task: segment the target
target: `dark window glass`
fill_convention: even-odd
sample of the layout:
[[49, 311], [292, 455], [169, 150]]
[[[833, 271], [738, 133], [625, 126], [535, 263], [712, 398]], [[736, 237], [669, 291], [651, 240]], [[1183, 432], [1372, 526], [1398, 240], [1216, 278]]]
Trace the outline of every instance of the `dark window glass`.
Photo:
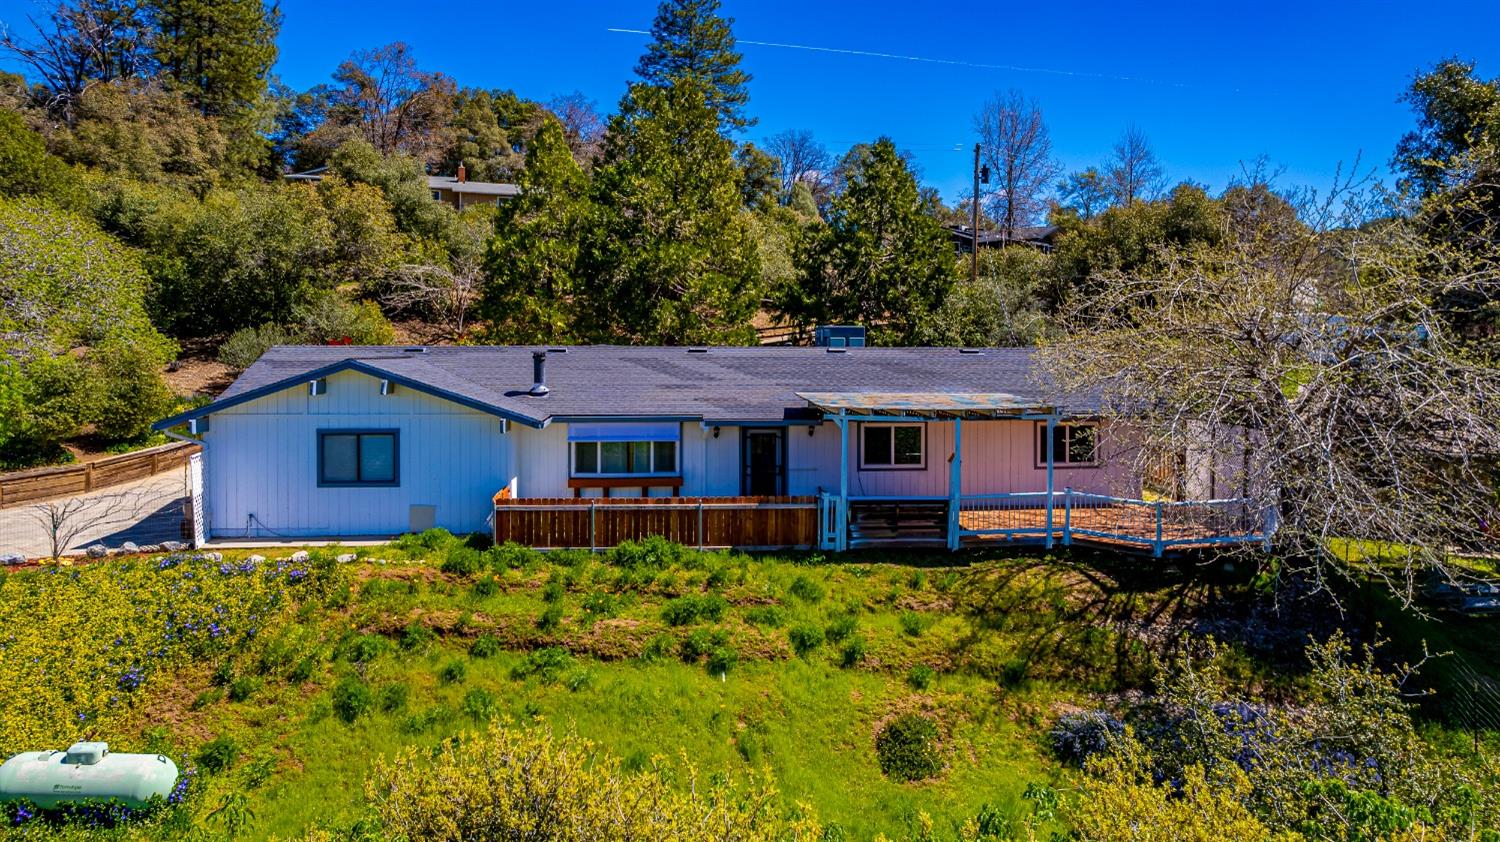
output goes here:
[[1069, 426], [1069, 438], [1067, 459], [1069, 463], [1092, 463], [1095, 459], [1096, 428], [1091, 425]]
[[654, 442], [654, 473], [672, 473], [676, 471], [676, 442], [666, 441]]
[[867, 465], [890, 465], [892, 461], [892, 453], [891, 438], [892, 428], [881, 426], [868, 426], [864, 428], [863, 452], [863, 462]]
[[652, 443], [645, 441], [629, 442], [630, 460], [629, 472], [640, 474], [652, 472], [651, 461]]
[[598, 444], [594, 442], [578, 442], [574, 444], [575, 452], [575, 472], [581, 474], [591, 474], [599, 472], [598, 450]]
[[600, 442], [600, 472], [608, 474], [623, 474], [628, 472], [628, 447], [626, 442]]
[[322, 481], [328, 483], [354, 483], [359, 482], [358, 435], [326, 435], [322, 438], [323, 456], [323, 472]]
[[894, 464], [910, 466], [922, 464], [922, 428], [915, 426], [894, 427]]
[[335, 485], [394, 485], [398, 478], [398, 453], [395, 433], [325, 433], [320, 436], [320, 483]]

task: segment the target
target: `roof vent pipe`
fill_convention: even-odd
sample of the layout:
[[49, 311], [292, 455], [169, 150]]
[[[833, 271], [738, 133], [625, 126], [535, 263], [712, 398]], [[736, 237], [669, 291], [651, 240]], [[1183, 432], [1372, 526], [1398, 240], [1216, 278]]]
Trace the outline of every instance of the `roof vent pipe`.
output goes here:
[[535, 351], [533, 355], [533, 384], [528, 393], [532, 396], [539, 397], [546, 396], [550, 390], [545, 384], [545, 367], [547, 351]]

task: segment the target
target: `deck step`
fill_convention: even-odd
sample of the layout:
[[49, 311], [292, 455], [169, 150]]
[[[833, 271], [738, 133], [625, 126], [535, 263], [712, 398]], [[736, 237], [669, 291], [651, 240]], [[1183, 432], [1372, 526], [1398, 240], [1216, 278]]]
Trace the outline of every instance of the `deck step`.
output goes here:
[[948, 506], [946, 502], [921, 501], [862, 501], [850, 504], [849, 538], [851, 546], [882, 544], [930, 544], [946, 543], [948, 526]]

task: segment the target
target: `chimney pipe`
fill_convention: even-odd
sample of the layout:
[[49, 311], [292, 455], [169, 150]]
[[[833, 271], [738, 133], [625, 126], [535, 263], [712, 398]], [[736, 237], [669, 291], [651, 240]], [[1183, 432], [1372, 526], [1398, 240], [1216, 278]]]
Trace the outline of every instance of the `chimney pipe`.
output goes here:
[[534, 382], [528, 393], [532, 396], [539, 397], [546, 396], [551, 391], [545, 384], [545, 363], [548, 354], [544, 351], [535, 351], [533, 355], [533, 362]]
[[457, 169], [456, 180], [460, 183], [465, 183], [467, 173], [464, 165], [461, 161]]

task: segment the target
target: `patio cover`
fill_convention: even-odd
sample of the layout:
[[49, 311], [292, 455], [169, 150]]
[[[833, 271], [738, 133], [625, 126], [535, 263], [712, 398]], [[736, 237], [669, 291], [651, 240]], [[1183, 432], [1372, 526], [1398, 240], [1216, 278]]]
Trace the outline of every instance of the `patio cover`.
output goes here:
[[1007, 393], [913, 392], [797, 392], [797, 396], [824, 413], [836, 415], [914, 416], [918, 417], [979, 419], [986, 418], [1013, 418], [1047, 416], [1054, 413], [1055, 407]]

